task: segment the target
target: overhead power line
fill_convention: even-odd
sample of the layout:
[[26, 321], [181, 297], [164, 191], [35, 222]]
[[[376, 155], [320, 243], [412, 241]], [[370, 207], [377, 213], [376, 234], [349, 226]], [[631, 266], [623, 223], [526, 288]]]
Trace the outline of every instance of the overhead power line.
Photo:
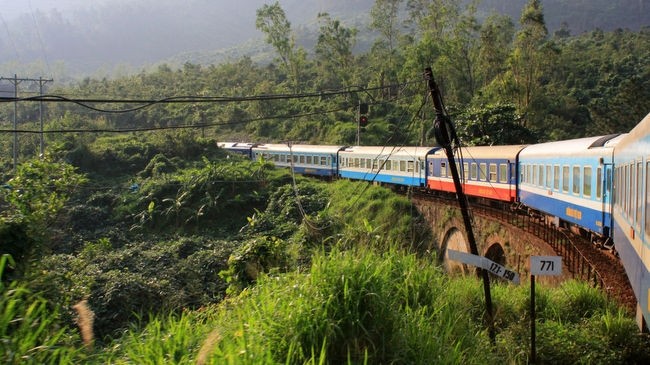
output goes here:
[[[349, 94], [354, 94], [402, 86], [409, 83], [402, 83], [402, 84], [382, 86], [369, 88], [357, 87], [351, 87], [343, 90], [325, 91], [307, 93], [285, 94], [274, 94], [250, 96], [231, 97], [225, 96], [177, 96], [158, 99], [113, 99], [91, 98], [74, 98], [58, 95], [43, 95], [19, 98], [15, 97], [0, 97], [0, 102], [28, 102], [32, 101], [73, 103], [92, 110], [105, 113], [125, 113], [137, 111], [158, 104], [185, 103], [218, 103], [241, 102], [283, 100], [311, 98], [318, 98]], [[122, 109], [103, 109], [90, 104], [141, 104], [134, 107]]]

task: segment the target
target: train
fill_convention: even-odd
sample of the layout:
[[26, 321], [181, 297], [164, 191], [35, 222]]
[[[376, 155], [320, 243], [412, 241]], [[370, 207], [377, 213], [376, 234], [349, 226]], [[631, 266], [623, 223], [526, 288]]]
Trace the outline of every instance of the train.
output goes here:
[[[636, 296], [639, 323], [650, 323], [650, 113], [631, 132], [526, 145], [460, 147], [455, 154], [464, 194], [471, 199], [479, 199], [488, 203], [508, 204], [514, 209], [524, 209], [531, 214], [537, 214], [557, 226], [567, 227], [577, 233], [590, 238], [595, 245], [613, 250], [620, 257]], [[366, 146], [244, 143], [234, 142], [219, 142], [217, 146], [250, 159], [272, 161], [276, 166], [290, 168], [297, 173], [321, 177], [360, 180], [390, 185], [400, 188], [415, 188], [431, 193], [455, 193], [455, 188], [444, 149], [436, 146]]]

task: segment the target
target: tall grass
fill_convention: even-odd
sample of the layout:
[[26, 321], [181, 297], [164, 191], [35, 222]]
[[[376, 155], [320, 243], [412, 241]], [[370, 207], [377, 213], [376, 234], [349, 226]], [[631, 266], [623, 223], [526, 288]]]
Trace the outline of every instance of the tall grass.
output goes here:
[[46, 300], [30, 291], [27, 287], [15, 281], [7, 284], [2, 280], [5, 268], [12, 262], [9, 255], [3, 255], [0, 259], [0, 362], [7, 364], [61, 364], [72, 363], [78, 351], [67, 345], [70, 339], [65, 328], [60, 325], [57, 311], [50, 310]]
[[[335, 250], [328, 255], [316, 255], [310, 272], [306, 275], [295, 274], [261, 279], [257, 286], [231, 302], [220, 321], [221, 339], [210, 359], [212, 363], [364, 363], [454, 364], [463, 363], [483, 363], [491, 358], [489, 354], [479, 350], [476, 345], [487, 341], [484, 330], [463, 311], [451, 312], [446, 308], [460, 306], [461, 302], [450, 305], [448, 292], [455, 288], [438, 269], [412, 255], [400, 253], [395, 249], [381, 255], [363, 248], [357, 252]], [[232, 351], [246, 356], [232, 358]]]

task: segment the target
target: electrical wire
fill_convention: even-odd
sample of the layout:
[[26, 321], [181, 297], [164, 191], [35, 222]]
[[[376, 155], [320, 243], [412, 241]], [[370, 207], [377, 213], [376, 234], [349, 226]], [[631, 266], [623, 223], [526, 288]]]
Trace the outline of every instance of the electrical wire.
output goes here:
[[[205, 123], [184, 125], [136, 128], [124, 128], [76, 129], [54, 130], [45, 130], [41, 133], [48, 134], [83, 133], [123, 133], [140, 132], [164, 130], [201, 128], [217, 126], [221, 126], [245, 124], [252, 122], [258, 121], [278, 119], [294, 119], [303, 117], [333, 113], [347, 110], [350, 108], [338, 108], [334, 109], [296, 114], [285, 115], [267, 116], [230, 122], [225, 122]], [[41, 130], [24, 130], [0, 129], [0, 133], [13, 133], [36, 134], [40, 134]]]
[[[137, 111], [158, 104], [185, 103], [219, 103], [242, 102], [284, 100], [327, 97], [379, 90], [399, 86], [399, 84], [367, 88], [358, 86], [341, 90], [325, 91], [308, 93], [286, 94], [274, 94], [251, 96], [230, 97], [222, 96], [180, 96], [168, 97], [160, 99], [105, 99], [99, 98], [93, 99], [75, 98], [71, 98], [61, 95], [43, 95], [19, 98], [9, 97], [0, 97], [0, 102], [25, 102], [29, 101], [60, 102], [73, 103], [88, 109], [104, 113], [127, 113]], [[95, 103], [112, 104], [116, 103], [123, 104], [142, 104], [134, 107], [122, 109], [104, 109], [89, 105]]]

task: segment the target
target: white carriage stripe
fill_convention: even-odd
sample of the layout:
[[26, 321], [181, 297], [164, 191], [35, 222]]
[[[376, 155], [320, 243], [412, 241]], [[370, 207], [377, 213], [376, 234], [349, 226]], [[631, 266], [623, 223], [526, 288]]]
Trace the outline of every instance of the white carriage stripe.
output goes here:
[[569, 194], [568, 193], [560, 192], [553, 190], [551, 195], [549, 195], [549, 189], [545, 188], [541, 188], [533, 187], [525, 185], [520, 185], [520, 191], [523, 191], [545, 197], [559, 200], [576, 205], [595, 210], [599, 211], [603, 209], [603, 204], [602, 200], [594, 200]]

